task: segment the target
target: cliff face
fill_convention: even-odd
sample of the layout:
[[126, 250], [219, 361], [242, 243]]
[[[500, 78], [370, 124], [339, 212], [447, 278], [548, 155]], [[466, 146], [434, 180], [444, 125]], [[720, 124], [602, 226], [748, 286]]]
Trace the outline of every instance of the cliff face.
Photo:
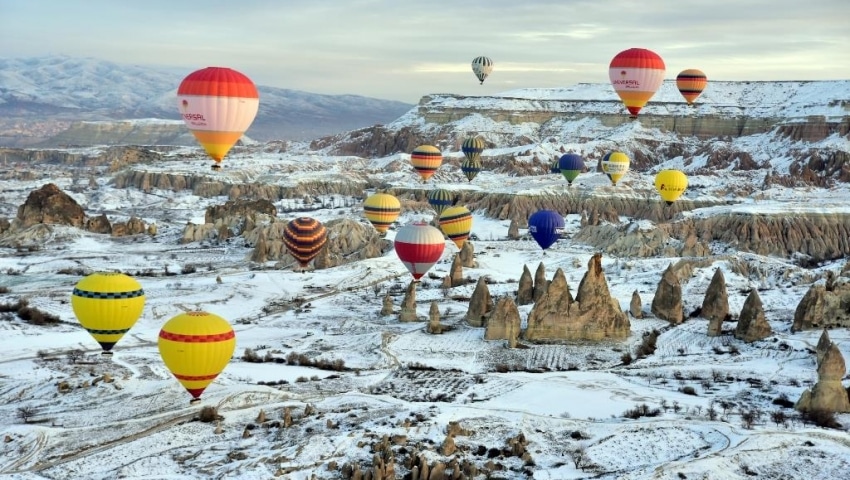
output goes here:
[[75, 122], [70, 125], [68, 129], [42, 142], [39, 146], [50, 147], [58, 147], [80, 145], [172, 145], [194, 146], [198, 143], [185, 126], [182, 121], [176, 122], [164, 121], [123, 121]]

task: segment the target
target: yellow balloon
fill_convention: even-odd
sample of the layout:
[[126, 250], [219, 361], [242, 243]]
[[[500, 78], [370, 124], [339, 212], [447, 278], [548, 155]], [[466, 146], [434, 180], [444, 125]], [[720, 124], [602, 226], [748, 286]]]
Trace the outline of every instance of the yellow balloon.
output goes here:
[[471, 230], [472, 222], [472, 216], [470, 211], [464, 206], [454, 206], [445, 209], [440, 215], [439, 220], [439, 224], [441, 229], [455, 244], [458, 248], [462, 248], [463, 244], [467, 239]]
[[135, 279], [122, 273], [104, 272], [96, 272], [85, 277], [76, 284], [71, 297], [71, 304], [75, 315], [80, 323], [102, 347], [104, 354], [109, 354], [114, 345], [131, 329], [141, 315], [144, 307], [145, 297], [142, 287]]
[[235, 349], [235, 333], [228, 321], [218, 315], [201, 311], [193, 311], [180, 314], [170, 319], [162, 328], [159, 334], [158, 345], [160, 355], [165, 365], [191, 395], [194, 401], [198, 400], [205, 389], [223, 370], [229, 362]]
[[688, 180], [686, 175], [682, 172], [678, 170], [662, 170], [655, 176], [655, 187], [662, 199], [669, 205], [678, 199], [685, 191], [688, 185]]
[[368, 197], [364, 202], [364, 213], [367, 218], [379, 233], [385, 234], [392, 223], [396, 221], [401, 211], [401, 206], [399, 200], [392, 195], [384, 193], [377, 193]]
[[622, 152], [616, 151], [605, 155], [601, 161], [602, 170], [609, 178], [611, 180], [612, 184], [616, 186], [617, 182], [628, 172], [630, 161], [628, 156]]

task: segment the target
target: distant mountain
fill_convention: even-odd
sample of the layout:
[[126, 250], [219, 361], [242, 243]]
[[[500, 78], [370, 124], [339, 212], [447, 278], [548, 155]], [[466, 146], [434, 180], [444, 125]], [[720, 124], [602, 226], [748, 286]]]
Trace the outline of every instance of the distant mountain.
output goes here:
[[[0, 145], [34, 144], [68, 128], [73, 122], [145, 119], [179, 120], [176, 108], [176, 89], [184, 75], [154, 68], [114, 63], [96, 59], [59, 56], [0, 59]], [[258, 116], [246, 135], [257, 140], [308, 140], [322, 136], [392, 121], [413, 107], [409, 104], [354, 95], [325, 95], [258, 85], [261, 100]]]

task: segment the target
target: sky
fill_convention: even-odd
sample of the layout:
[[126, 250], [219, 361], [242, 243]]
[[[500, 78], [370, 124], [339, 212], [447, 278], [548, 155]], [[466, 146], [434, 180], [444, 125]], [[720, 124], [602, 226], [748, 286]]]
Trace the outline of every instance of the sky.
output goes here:
[[[98, 58], [122, 63], [171, 68], [184, 73], [212, 65], [236, 68], [259, 84], [326, 94], [355, 94], [414, 103], [431, 92], [480, 96], [525, 87], [560, 87], [582, 82], [608, 82], [608, 62], [620, 51], [637, 46], [653, 50], [665, 59], [668, 79], [687, 68], [700, 68], [712, 80], [777, 80], [850, 79], [850, 0], [715, 0], [711, 1], [631, 0], [427, 0], [284, 0], [147, 0], [139, 3], [108, 0], [0, 0], [0, 58], [60, 55]], [[481, 86], [471, 72], [471, 59], [484, 54], [496, 64], [490, 77]]]

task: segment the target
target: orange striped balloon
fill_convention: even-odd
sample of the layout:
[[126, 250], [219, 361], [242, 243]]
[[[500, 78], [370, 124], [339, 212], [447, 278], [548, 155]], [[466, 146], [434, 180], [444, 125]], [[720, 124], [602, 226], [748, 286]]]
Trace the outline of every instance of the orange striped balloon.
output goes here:
[[468, 238], [470, 233], [473, 221], [471, 212], [464, 206], [454, 206], [445, 209], [440, 215], [439, 220], [439, 224], [441, 229], [455, 244], [460, 249]]
[[202, 393], [209, 385], [224, 369], [229, 362], [235, 349], [235, 333], [227, 320], [215, 314], [199, 311], [192, 311], [179, 314], [164, 324], [159, 334], [158, 347], [162, 359], [166, 366], [192, 396], [193, 402], [199, 400]]
[[181, 83], [177, 92], [178, 105], [185, 124], [210, 156], [218, 165], [252, 123], [257, 113], [259, 105], [259, 96], [256, 86], [248, 77], [237, 71], [222, 67], [208, 67], [189, 74]]
[[707, 85], [707, 77], [703, 71], [696, 69], [686, 69], [678, 74], [676, 81], [677, 87], [682, 95], [686, 100], [689, 106], [693, 104], [693, 103], [700, 95]]
[[652, 51], [641, 48], [631, 48], [617, 54], [609, 64], [609, 78], [615, 90], [633, 117], [635, 117], [662, 85], [665, 72], [665, 65], [662, 58]]
[[290, 254], [298, 261], [302, 269], [306, 268], [310, 261], [315, 258], [324, 246], [327, 240], [327, 230], [320, 221], [310, 217], [299, 217], [289, 222], [284, 230], [284, 241]]
[[411, 163], [424, 181], [427, 181], [436, 171], [441, 165], [442, 161], [441, 151], [437, 147], [429, 145], [423, 145], [415, 148], [411, 155]]

